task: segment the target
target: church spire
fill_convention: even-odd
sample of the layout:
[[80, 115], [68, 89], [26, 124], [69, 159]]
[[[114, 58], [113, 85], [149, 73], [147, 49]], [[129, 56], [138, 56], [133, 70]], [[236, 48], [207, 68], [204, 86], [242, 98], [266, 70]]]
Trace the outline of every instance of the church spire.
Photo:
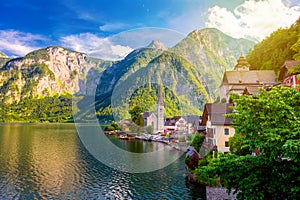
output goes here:
[[158, 87], [158, 93], [157, 110], [157, 132], [159, 132], [163, 133], [164, 131], [164, 108], [162, 96], [162, 87], [160, 84]]
[[163, 105], [162, 94], [162, 88], [161, 84], [158, 88], [158, 99], [157, 104], [159, 105]]
[[242, 53], [241, 54], [241, 55], [239, 59], [238, 58], [237, 63], [234, 68], [235, 71], [249, 71], [250, 65], [247, 61], [245, 57], [244, 57]]

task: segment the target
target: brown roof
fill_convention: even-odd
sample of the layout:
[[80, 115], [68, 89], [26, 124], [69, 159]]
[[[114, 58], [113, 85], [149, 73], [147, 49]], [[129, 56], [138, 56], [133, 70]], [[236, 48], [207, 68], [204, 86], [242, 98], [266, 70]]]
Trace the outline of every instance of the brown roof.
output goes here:
[[246, 86], [243, 86], [235, 85], [231, 87], [230, 87], [229, 91], [236, 90], [240, 90], [244, 91], [244, 90]]
[[290, 61], [285, 61], [282, 67], [281, 68], [287, 67], [285, 68], [290, 69], [295, 66], [300, 65], [300, 61], [292, 60], [288, 60]]
[[271, 70], [254, 70], [252, 71], [226, 71], [224, 74], [223, 80], [223, 84], [271, 84], [271, 85], [276, 83], [276, 76], [275, 71]]
[[180, 120], [179, 119], [182, 117], [180, 116], [175, 116], [172, 118], [166, 118], [165, 123], [166, 126], [175, 126], [176, 122]]
[[244, 94], [251, 95], [256, 94], [260, 94], [259, 87], [245, 87]]
[[300, 65], [300, 61], [292, 60], [288, 60], [290, 61], [285, 61], [281, 68], [280, 73], [278, 79], [279, 81], [283, 81], [287, 76], [287, 71], [295, 66]]
[[152, 113], [153, 112], [145, 112], [144, 111], [143, 116], [144, 119], [149, 117]]
[[202, 122], [201, 125], [206, 125], [207, 119], [208, 121], [208, 116], [210, 116], [210, 118], [212, 125], [231, 125], [232, 123], [232, 119], [224, 116], [226, 114], [232, 113], [232, 108], [229, 108], [235, 104], [231, 103], [217, 103], [219, 104], [206, 103], [205, 106], [202, 118]]

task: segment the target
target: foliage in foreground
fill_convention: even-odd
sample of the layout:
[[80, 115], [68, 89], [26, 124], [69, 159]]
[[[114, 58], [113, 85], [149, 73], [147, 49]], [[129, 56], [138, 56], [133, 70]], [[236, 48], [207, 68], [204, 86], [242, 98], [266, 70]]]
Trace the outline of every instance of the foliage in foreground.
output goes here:
[[192, 137], [191, 144], [189, 145], [193, 146], [196, 151], [199, 152], [202, 145], [204, 141], [205, 137], [201, 134], [197, 132], [193, 134], [192, 133]]
[[300, 148], [300, 92], [290, 88], [273, 88], [268, 92], [262, 90], [260, 95], [254, 95], [253, 97], [243, 96], [234, 96], [233, 98], [237, 105], [230, 117], [234, 118], [234, 123], [239, 124], [235, 127], [237, 134], [244, 134], [243, 146], [249, 148], [250, 151], [259, 153], [257, 156], [240, 156], [233, 154], [219, 155], [218, 159], [212, 159], [208, 165], [200, 167], [196, 170], [197, 180], [210, 185], [217, 185], [217, 179], [220, 178], [221, 185], [225, 187], [230, 191], [233, 190], [237, 193], [237, 199], [297, 199], [300, 194], [300, 178], [299, 174]]

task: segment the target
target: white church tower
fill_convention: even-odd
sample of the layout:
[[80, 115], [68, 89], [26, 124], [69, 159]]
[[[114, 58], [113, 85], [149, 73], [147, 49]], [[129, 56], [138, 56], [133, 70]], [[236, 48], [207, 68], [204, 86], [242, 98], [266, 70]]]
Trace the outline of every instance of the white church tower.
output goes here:
[[162, 90], [160, 85], [158, 89], [158, 93], [157, 110], [157, 131], [155, 132], [159, 132], [163, 133], [164, 131], [164, 106], [162, 98]]

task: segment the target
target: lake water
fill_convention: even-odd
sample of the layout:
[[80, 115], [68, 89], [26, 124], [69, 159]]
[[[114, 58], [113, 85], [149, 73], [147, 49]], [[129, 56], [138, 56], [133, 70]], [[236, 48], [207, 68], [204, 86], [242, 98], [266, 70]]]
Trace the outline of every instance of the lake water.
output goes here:
[[[205, 199], [205, 188], [191, 185], [186, 182], [184, 176], [185, 172], [184, 157], [182, 157], [170, 165], [160, 170], [147, 173], [126, 173], [118, 171], [106, 166], [89, 154], [89, 153], [82, 144], [77, 134], [74, 124], [2, 124], [0, 127], [0, 199]], [[116, 138], [110, 137], [112, 142], [130, 151], [135, 152], [153, 151], [164, 144], [150, 142], [136, 141], [120, 141]]]

